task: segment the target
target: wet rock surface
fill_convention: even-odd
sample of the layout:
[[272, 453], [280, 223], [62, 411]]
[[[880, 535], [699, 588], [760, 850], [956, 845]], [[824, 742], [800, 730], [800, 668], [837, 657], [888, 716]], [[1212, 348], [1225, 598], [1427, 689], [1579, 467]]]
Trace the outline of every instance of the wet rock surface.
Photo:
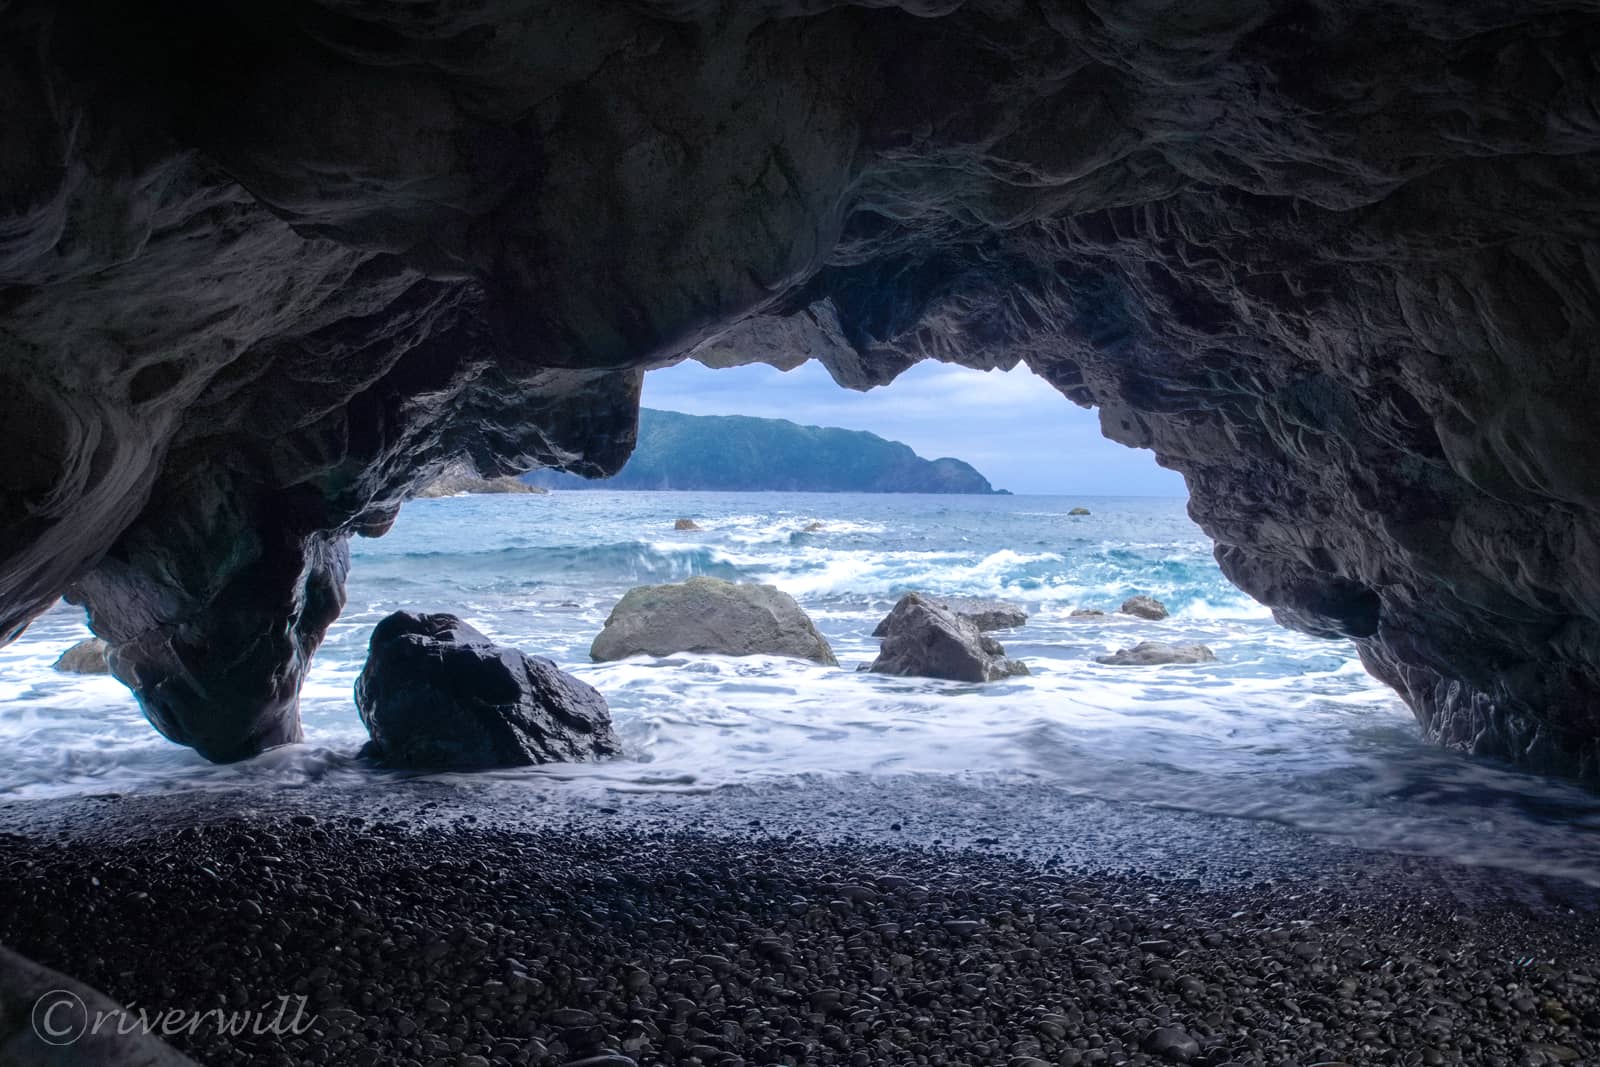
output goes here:
[[466, 494], [470, 495], [489, 494], [503, 495], [508, 494], [544, 494], [548, 490], [530, 485], [515, 476], [507, 475], [491, 478], [483, 478], [470, 469], [455, 468], [449, 471], [418, 489], [415, 495], [419, 498], [440, 498]]
[[8, 193], [0, 207], [1, 411], [13, 457], [0, 477], [0, 635], [8, 636], [69, 589], [160, 730], [218, 760], [298, 737], [295, 694], [324, 631], [341, 606], [345, 537], [382, 531], [405, 496], [464, 454], [488, 476], [547, 465], [596, 475], [616, 471], [633, 443], [640, 369], [698, 356], [711, 363], [820, 359], [843, 386], [865, 389], [930, 356], [986, 369], [1024, 362], [1076, 403], [1098, 407], [1104, 432], [1182, 472], [1226, 574], [1292, 627], [1351, 640], [1440, 742], [1559, 771], [1600, 771], [1600, 485], [1589, 369], [1600, 311], [1600, 127], [1592, 118], [1600, 24], [1581, 0], [1197, 4], [1177, 18], [1142, 5], [796, 1], [752, 6], [658, 0], [610, 6], [222, 5], [131, 9], [18, 0], [2, 12]]
[[901, 676], [925, 677], [968, 682], [985, 682], [1029, 674], [1026, 664], [1007, 657], [1003, 645], [982, 633], [975, 621], [939, 601], [916, 593], [907, 593], [878, 628], [884, 634], [879, 655], [868, 667], [871, 672]]
[[[986, 632], [1023, 626], [1028, 618], [1026, 610], [1019, 605], [1004, 601], [984, 598], [942, 597], [919, 594], [926, 600], [971, 621], [979, 631]], [[887, 635], [893, 613], [881, 620], [872, 633], [875, 638]]]
[[1168, 610], [1164, 603], [1152, 597], [1145, 595], [1137, 595], [1126, 600], [1118, 610], [1122, 613], [1153, 621], [1157, 621], [1167, 618], [1169, 614]]
[[386, 766], [416, 770], [477, 770], [597, 759], [620, 752], [605, 699], [589, 685], [558, 669], [552, 661], [500, 646], [454, 615], [397, 612], [380, 621], [371, 636], [368, 659], [356, 684], [355, 701], [371, 739], [366, 752]]
[[592, 659], [604, 662], [641, 654], [660, 656], [691, 652], [733, 655], [777, 655], [809, 660], [831, 666], [838, 665], [829, 644], [792, 597], [770, 585], [734, 582], [699, 576], [682, 583], [638, 587], [630, 591], [616, 604], [590, 649]]
[[1216, 657], [1209, 647], [1199, 644], [1175, 644], [1153, 641], [1145, 641], [1095, 659], [1098, 663], [1119, 666], [1139, 666], [1173, 664], [1195, 664], [1215, 661]]
[[[683, 832], [682, 797], [591, 820], [588, 831], [517, 825], [523, 814], [451, 803], [452, 792], [410, 790], [385, 799], [328, 795], [220, 805], [198, 823], [170, 798], [77, 810], [70, 834], [0, 835], [0, 864], [12, 896], [0, 916], [0, 938], [121, 998], [157, 1007], [213, 1003], [219, 991], [240, 1006], [304, 996], [315, 1021], [301, 1034], [178, 1034], [174, 1042], [201, 1062], [463, 1063], [748, 1064], [1236, 1064], [1254, 1067], [1323, 1063], [1512, 1065], [1588, 1061], [1600, 1054], [1600, 989], [1591, 956], [1600, 914], [1580, 896], [1544, 906], [1496, 892], [1473, 904], [1378, 857], [1341, 873], [1321, 848], [1294, 875], [1245, 877], [1217, 885], [1114, 868], [1072, 868], [1051, 857], [928, 845], [939, 824], [913, 826], [918, 848], [854, 839], [857, 817], [821, 805], [765, 827], [723, 799], [701, 833]], [[183, 925], [150, 918], [182, 913]]]
[[107, 644], [99, 638], [89, 638], [75, 644], [63, 652], [52, 665], [55, 670], [68, 673], [91, 674], [106, 674], [111, 672], [107, 657]]

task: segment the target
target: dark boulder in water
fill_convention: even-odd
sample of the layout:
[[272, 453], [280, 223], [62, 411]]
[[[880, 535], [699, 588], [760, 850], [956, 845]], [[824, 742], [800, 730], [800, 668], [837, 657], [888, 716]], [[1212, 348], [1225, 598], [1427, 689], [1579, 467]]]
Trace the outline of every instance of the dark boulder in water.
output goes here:
[[703, 529], [698, 523], [691, 519], [687, 518], [677, 518], [674, 523], [674, 531], [700, 531]]
[[[925, 594], [917, 594], [926, 600], [971, 621], [982, 632], [1020, 627], [1027, 622], [1028, 614], [1020, 605], [994, 599], [971, 597], [936, 597]], [[893, 612], [881, 620], [872, 633], [874, 637], [886, 637], [893, 616]]]
[[1071, 509], [1067, 514], [1070, 516], [1088, 516], [1091, 514], [1090, 510], [1084, 507], [1079, 506]]
[[792, 597], [770, 585], [731, 582], [703, 576], [679, 583], [637, 587], [628, 591], [614, 607], [591, 647], [591, 657], [597, 661], [610, 661], [641, 654], [660, 656], [689, 652], [737, 656], [773, 654], [838, 666], [830, 645]]
[[1173, 664], [1194, 664], [1214, 661], [1216, 657], [1208, 647], [1200, 644], [1188, 644], [1178, 645], [1161, 642], [1147, 641], [1095, 659], [1097, 663], [1119, 666], [1143, 666]]
[[98, 638], [89, 638], [72, 645], [51, 665], [59, 672], [86, 674], [106, 674], [111, 671], [107, 657], [108, 649], [107, 643]]
[[1127, 599], [1119, 609], [1121, 613], [1131, 615], [1148, 620], [1157, 621], [1167, 618], [1169, 614], [1168, 610], [1162, 602], [1154, 598], [1143, 595], [1139, 595]]
[[869, 670], [885, 674], [936, 678], [967, 682], [987, 682], [1030, 673], [1023, 663], [1006, 657], [1005, 650], [997, 641], [982, 634], [975, 623], [933, 599], [909, 592], [899, 601], [882, 626], [885, 632], [879, 655]]
[[356, 704], [371, 737], [369, 752], [388, 766], [424, 770], [473, 770], [598, 759], [619, 752], [605, 699], [591, 687], [557, 668], [551, 661], [498, 645], [454, 615], [395, 612], [378, 624], [371, 638], [368, 659], [356, 686]]

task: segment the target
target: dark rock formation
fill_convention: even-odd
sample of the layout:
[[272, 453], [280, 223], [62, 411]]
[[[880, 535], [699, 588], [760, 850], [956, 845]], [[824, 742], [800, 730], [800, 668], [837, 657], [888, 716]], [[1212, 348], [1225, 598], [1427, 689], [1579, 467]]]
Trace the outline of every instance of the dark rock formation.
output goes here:
[[1087, 516], [1091, 515], [1090, 510], [1084, 507], [1079, 506], [1071, 509], [1067, 514], [1070, 516]]
[[374, 628], [367, 661], [355, 689], [357, 707], [371, 737], [369, 752], [387, 766], [424, 770], [474, 770], [596, 759], [619, 752], [606, 702], [598, 692], [545, 659], [500, 646], [454, 615], [396, 612]]
[[1003, 645], [981, 633], [975, 621], [919, 593], [908, 593], [901, 599], [881, 626], [884, 636], [879, 655], [869, 668], [872, 672], [902, 676], [928, 677], [967, 682], [987, 682], [1030, 673], [1023, 662], [1007, 658]]
[[84, 984], [0, 947], [0, 1063], [17, 1067], [50, 1067], [69, 1064], [75, 1067], [197, 1067], [196, 1063], [145, 1031], [137, 1013], [129, 1013], [105, 995]]
[[1150, 641], [1145, 641], [1135, 645], [1095, 659], [1098, 663], [1117, 666], [1143, 666], [1173, 664], [1194, 664], [1214, 661], [1216, 657], [1208, 647], [1200, 644], [1185, 644], [1179, 645]]
[[1077, 608], [1070, 612], [1069, 618], [1079, 618], [1102, 617], [1107, 613], [1101, 609]]
[[674, 531], [700, 532], [704, 529], [694, 520], [687, 518], [677, 518], [674, 523]]
[[415, 492], [416, 498], [441, 498], [464, 494], [474, 495], [485, 494], [542, 494], [548, 490], [529, 484], [516, 476], [506, 475], [485, 479], [469, 469], [459, 467], [447, 471]]
[[55, 670], [68, 673], [93, 674], [106, 674], [111, 671], [107, 658], [107, 644], [99, 638], [89, 638], [74, 644], [62, 653], [52, 665]]
[[[1000, 600], [970, 597], [937, 597], [919, 593], [923, 599], [958, 615], [973, 623], [979, 631], [985, 632], [1022, 626], [1028, 621], [1027, 612], [1021, 606]], [[887, 634], [894, 615], [892, 611], [874, 629], [872, 636], [881, 638]]]
[[659, 656], [690, 652], [738, 656], [763, 655], [785, 656], [838, 666], [832, 650], [806, 614], [789, 595], [769, 585], [730, 582], [710, 577], [696, 577], [682, 583], [637, 587], [628, 591], [612, 610], [590, 650], [594, 661], [611, 661], [641, 654]]
[[633, 440], [639, 369], [691, 356], [714, 363], [815, 358], [852, 389], [883, 383], [924, 357], [991, 369], [1024, 361], [1076, 403], [1099, 406], [1105, 433], [1181, 471], [1226, 574], [1292, 627], [1356, 641], [1369, 668], [1401, 691], [1433, 738], [1559, 770], [1600, 771], [1600, 487], [1592, 355], [1600, 320], [1600, 129], [1595, 117], [1600, 20], [1585, 0], [1141, 4], [655, 0], [592, 5], [252, 3], [142, 6], [14, 0], [1, 10], [0, 413], [9, 455], [0, 478], [0, 636], [10, 636], [69, 588], [159, 729], [217, 759], [296, 737], [295, 693], [324, 629], [340, 608], [346, 537], [382, 531], [405, 496], [463, 454], [488, 476], [545, 465], [597, 475], [617, 470]]
[[1126, 600], [1119, 609], [1120, 613], [1131, 615], [1148, 620], [1157, 621], [1167, 618], [1169, 614], [1168, 610], [1162, 602], [1151, 597], [1143, 595], [1137, 595]]
[[992, 494], [996, 492], [987, 480], [968, 463], [950, 457], [926, 460], [906, 445], [864, 431], [801, 425], [787, 420], [738, 416], [703, 416], [641, 408], [637, 449], [617, 475], [596, 481], [557, 472], [535, 472], [525, 476], [535, 484], [562, 489], [676, 490]]

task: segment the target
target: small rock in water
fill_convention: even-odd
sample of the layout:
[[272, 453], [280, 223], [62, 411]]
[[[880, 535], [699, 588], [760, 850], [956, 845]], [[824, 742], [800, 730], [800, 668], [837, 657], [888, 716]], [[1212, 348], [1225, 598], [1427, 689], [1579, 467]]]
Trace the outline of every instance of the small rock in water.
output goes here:
[[1084, 608], [1076, 608], [1071, 612], [1069, 617], [1074, 618], [1097, 617], [1102, 617], [1106, 614], [1103, 610]]
[[102, 639], [95, 637], [78, 642], [66, 650], [53, 664], [54, 669], [61, 672], [85, 674], [108, 674], [110, 669], [107, 658], [108, 647]]
[[1120, 666], [1133, 665], [1138, 666], [1172, 664], [1192, 664], [1215, 661], [1215, 655], [1207, 646], [1197, 644], [1174, 645], [1161, 642], [1146, 641], [1105, 656], [1097, 657], [1096, 662], [1103, 664]]
[[1071, 509], [1068, 513], [1069, 516], [1087, 516], [1091, 514], [1090, 510], [1082, 506], [1078, 506]]
[[1139, 595], [1130, 598], [1123, 603], [1120, 609], [1121, 613], [1128, 614], [1153, 621], [1157, 621], [1167, 618], [1169, 614], [1168, 610], [1162, 602], [1151, 597], [1143, 595]]
[[802, 532], [819, 532], [825, 529], [824, 524], [819, 521], [813, 521], [804, 526]]
[[693, 520], [688, 518], [678, 518], [674, 523], [674, 531], [701, 531], [703, 528]]
[[[919, 593], [925, 600], [972, 622], [982, 632], [1019, 627], [1027, 623], [1028, 613], [1019, 605], [994, 599], [971, 597], [935, 597]], [[871, 635], [880, 638], [887, 635], [892, 614], [881, 620]]]
[[1003, 646], [980, 632], [973, 621], [918, 593], [907, 593], [882, 625], [885, 632], [880, 654], [871, 667], [873, 672], [901, 676], [928, 677], [967, 682], [986, 682], [1030, 673], [1020, 661], [1007, 658]]

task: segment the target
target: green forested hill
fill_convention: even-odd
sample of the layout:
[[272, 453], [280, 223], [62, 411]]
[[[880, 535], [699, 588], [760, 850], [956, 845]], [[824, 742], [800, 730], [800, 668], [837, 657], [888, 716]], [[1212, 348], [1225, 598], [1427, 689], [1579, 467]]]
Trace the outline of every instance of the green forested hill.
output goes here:
[[951, 458], [925, 460], [906, 445], [862, 431], [799, 425], [790, 421], [739, 416], [697, 416], [651, 409], [641, 410], [639, 444], [626, 466], [614, 478], [590, 481], [571, 475], [539, 470], [523, 477], [531, 484], [556, 489], [595, 488], [650, 490], [752, 490], [990, 494], [996, 492], [985, 478], [966, 462]]

